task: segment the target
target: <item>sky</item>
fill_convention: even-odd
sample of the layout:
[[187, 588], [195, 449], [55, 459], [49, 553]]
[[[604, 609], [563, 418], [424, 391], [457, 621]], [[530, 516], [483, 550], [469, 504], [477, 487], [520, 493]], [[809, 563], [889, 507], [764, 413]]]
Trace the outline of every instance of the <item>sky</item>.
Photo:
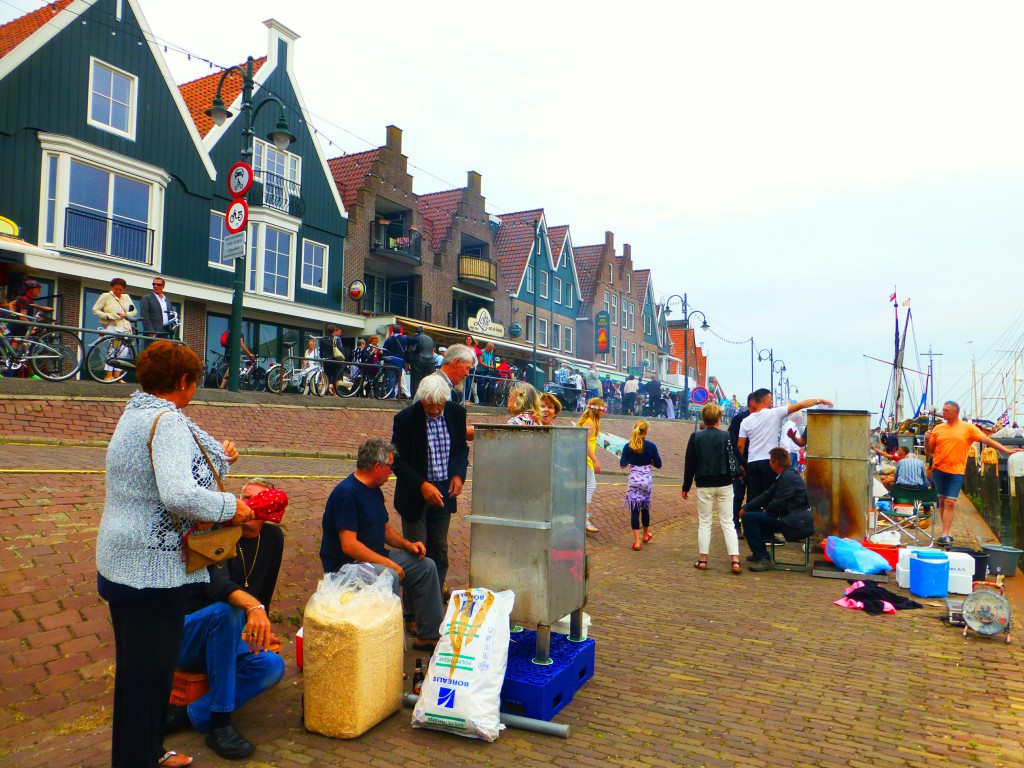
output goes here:
[[[703, 312], [711, 329], [697, 334], [709, 357], [709, 372], [741, 400], [751, 387], [751, 343], [767, 360], [754, 363], [754, 386], [769, 386], [769, 350], [800, 398], [828, 398], [841, 408], [878, 411], [890, 377], [890, 366], [864, 356], [893, 359], [893, 293], [914, 312], [905, 365], [923, 372], [934, 349], [934, 400], [960, 399], [966, 413], [1003, 411], [1002, 399], [975, 401], [977, 391], [993, 399], [1014, 382], [998, 376], [1024, 346], [1024, 305], [1019, 300], [1024, 239], [1024, 101], [1019, 96], [1024, 60], [1024, 4], [943, 2], [643, 2], [605, 6], [572, 0], [491, 5], [461, 1], [373, 3], [139, 0], [155, 36], [170, 44], [165, 58], [179, 84], [212, 71], [175, 47], [224, 66], [267, 53], [265, 19], [274, 18], [299, 34], [295, 54], [299, 85], [329, 157], [383, 145], [386, 125], [399, 126], [418, 194], [465, 185], [467, 170], [479, 171], [491, 214], [544, 207], [550, 225], [569, 224], [574, 245], [597, 244], [612, 230], [617, 248], [629, 242], [636, 268], [652, 268], [656, 297], [686, 294], [689, 309]], [[36, 0], [0, 0], [0, 22], [42, 5]], [[919, 399], [924, 376], [909, 373], [909, 400]]]

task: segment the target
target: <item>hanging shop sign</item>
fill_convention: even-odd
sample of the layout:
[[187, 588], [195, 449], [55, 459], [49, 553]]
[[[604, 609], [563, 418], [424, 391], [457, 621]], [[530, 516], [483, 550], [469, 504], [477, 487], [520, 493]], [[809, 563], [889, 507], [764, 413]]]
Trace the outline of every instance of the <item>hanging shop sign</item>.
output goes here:
[[493, 320], [488, 309], [481, 307], [475, 316], [468, 319], [467, 326], [469, 331], [494, 336], [503, 337], [505, 333], [505, 327], [501, 324]]
[[595, 318], [595, 350], [597, 354], [607, 354], [610, 350], [610, 317], [608, 312], [603, 310], [596, 313]]

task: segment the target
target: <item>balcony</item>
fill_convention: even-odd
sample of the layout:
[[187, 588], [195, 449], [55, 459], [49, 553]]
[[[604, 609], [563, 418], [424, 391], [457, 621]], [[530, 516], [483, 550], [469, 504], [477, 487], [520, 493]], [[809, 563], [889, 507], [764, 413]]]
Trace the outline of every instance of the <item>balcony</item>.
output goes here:
[[421, 262], [421, 237], [419, 233], [399, 222], [393, 223], [386, 223], [382, 221], [370, 223], [370, 249], [372, 253], [388, 256], [401, 263], [419, 266]]
[[301, 184], [297, 183], [279, 175], [260, 170], [254, 172], [254, 179], [248, 200], [251, 205], [272, 208], [297, 218], [302, 218], [305, 209], [304, 202], [301, 196]]
[[368, 312], [374, 315], [396, 315], [426, 322], [432, 322], [432, 305], [417, 298], [399, 293], [377, 292], [368, 289], [362, 300], [361, 309], [364, 313]]
[[458, 268], [458, 278], [462, 281], [485, 289], [494, 290], [497, 286], [496, 280], [497, 272], [496, 262], [483, 257], [460, 254]]
[[152, 265], [154, 231], [138, 224], [116, 219], [111, 219], [95, 213], [71, 208], [66, 208], [64, 247], [75, 249], [117, 258], [134, 263]]

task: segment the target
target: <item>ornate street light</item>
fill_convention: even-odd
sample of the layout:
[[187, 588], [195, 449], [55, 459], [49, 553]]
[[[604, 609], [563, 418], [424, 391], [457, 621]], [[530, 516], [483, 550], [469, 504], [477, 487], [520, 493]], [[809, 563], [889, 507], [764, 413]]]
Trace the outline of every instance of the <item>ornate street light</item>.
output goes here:
[[669, 305], [673, 299], [678, 299], [681, 303], [684, 334], [684, 382], [683, 405], [684, 418], [689, 419], [689, 404], [690, 400], [689, 391], [688, 352], [689, 343], [688, 332], [690, 319], [695, 315], [700, 315], [702, 319], [701, 330], [708, 330], [710, 326], [703, 312], [698, 310], [688, 311], [687, 297], [685, 293], [681, 296], [677, 295], [670, 295], [665, 302], [665, 311], [667, 315], [671, 313]]
[[[243, 77], [242, 100], [240, 110], [245, 119], [243, 128], [241, 158], [250, 165], [253, 153], [254, 124], [257, 116], [264, 106], [271, 102], [277, 105], [280, 112], [275, 128], [267, 137], [279, 151], [284, 151], [296, 138], [291, 132], [286, 117], [284, 103], [276, 96], [268, 95], [257, 105], [253, 105], [254, 78], [254, 58], [249, 56], [244, 68], [235, 65], [223, 71], [212, 104], [205, 112], [219, 127], [233, 116], [225, 105], [221, 95], [223, 85], [227, 75], [234, 71]], [[238, 392], [240, 366], [242, 315], [246, 268], [246, 257], [243, 249], [243, 255], [235, 259], [231, 318], [229, 328], [229, 369], [228, 390]]]

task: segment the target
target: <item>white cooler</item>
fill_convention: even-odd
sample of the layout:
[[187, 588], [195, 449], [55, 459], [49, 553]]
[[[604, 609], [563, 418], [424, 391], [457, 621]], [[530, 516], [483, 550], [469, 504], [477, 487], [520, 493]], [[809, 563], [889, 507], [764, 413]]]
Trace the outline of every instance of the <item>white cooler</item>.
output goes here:
[[965, 595], [973, 593], [973, 580], [975, 569], [975, 560], [970, 554], [963, 552], [946, 552], [949, 562], [949, 575], [948, 592]]
[[901, 547], [898, 552], [898, 565], [905, 569], [909, 574], [909, 567], [910, 553], [914, 551], [928, 551], [929, 548], [919, 547]]
[[[896, 571], [896, 581], [898, 586], [905, 589], [908, 589], [910, 584], [909, 563], [906, 565], [897, 564]], [[906, 549], [900, 549], [901, 555]]]

